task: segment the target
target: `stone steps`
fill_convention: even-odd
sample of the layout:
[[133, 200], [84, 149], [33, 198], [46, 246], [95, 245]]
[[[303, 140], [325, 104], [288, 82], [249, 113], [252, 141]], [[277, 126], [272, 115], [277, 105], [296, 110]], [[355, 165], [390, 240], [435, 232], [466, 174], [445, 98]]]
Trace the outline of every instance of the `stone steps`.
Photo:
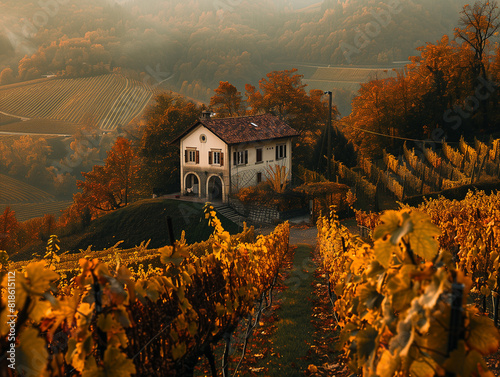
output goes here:
[[216, 211], [225, 217], [237, 224], [240, 225], [245, 221], [245, 218], [238, 213], [232, 208], [227, 205], [223, 204], [219, 205], [214, 205]]

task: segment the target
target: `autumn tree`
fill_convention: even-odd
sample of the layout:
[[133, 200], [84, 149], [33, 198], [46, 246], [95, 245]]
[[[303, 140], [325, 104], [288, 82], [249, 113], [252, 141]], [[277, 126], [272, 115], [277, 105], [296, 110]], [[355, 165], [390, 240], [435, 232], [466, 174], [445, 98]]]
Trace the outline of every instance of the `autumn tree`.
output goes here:
[[25, 221], [19, 223], [20, 230], [19, 235], [20, 235], [19, 239], [21, 245], [25, 245], [35, 241], [39, 240], [43, 225], [42, 225], [44, 220], [43, 217], [38, 217], [36, 218], [32, 218]]
[[[478, 1], [472, 7], [468, 4], [463, 8], [459, 22], [459, 27], [455, 28], [455, 36], [463, 41], [473, 52], [470, 64], [472, 71], [473, 77], [471, 81], [471, 89], [476, 86], [490, 79], [487, 69], [492, 56], [490, 50], [491, 39], [497, 32], [500, 26], [500, 14], [496, 1]], [[486, 98], [480, 98], [480, 106], [482, 114], [482, 125], [484, 128], [488, 126], [489, 112], [489, 96]]]
[[277, 116], [281, 119], [288, 119], [297, 115], [302, 104], [306, 103], [308, 99], [305, 89], [306, 85], [301, 82], [303, 75], [296, 74], [297, 68], [292, 70], [272, 71], [259, 81], [259, 87], [262, 92], [256, 91], [256, 88], [248, 84], [245, 87], [247, 94], [247, 101], [251, 108], [252, 113], [266, 112]]
[[180, 160], [178, 144], [171, 142], [188, 127], [194, 124], [200, 118], [201, 110], [198, 106], [182, 97], [169, 93], [164, 93], [157, 96], [153, 105], [146, 109], [144, 117], [145, 124], [142, 129], [140, 144], [140, 154], [142, 158], [141, 176], [143, 185], [151, 190], [155, 188], [172, 191], [179, 190], [180, 184], [180, 175], [179, 170]]
[[474, 53], [473, 58], [472, 65], [475, 76], [481, 75], [485, 79], [487, 79], [486, 67], [488, 63], [488, 51], [491, 37], [494, 36], [500, 26], [499, 18], [500, 14], [496, 1], [478, 1], [472, 6], [468, 4], [464, 6], [459, 21], [459, 27], [455, 28], [455, 36], [461, 39], [471, 48]]
[[82, 191], [81, 197], [78, 197], [82, 202], [101, 211], [106, 211], [115, 210], [128, 204], [131, 196], [132, 198], [137, 184], [137, 174], [139, 167], [136, 154], [133, 150], [129, 141], [122, 137], [118, 137], [112, 149], [108, 152], [104, 167], [96, 164], [90, 173], [82, 173], [85, 179], [84, 181], [77, 181], [77, 185]]
[[222, 118], [226, 117], [230, 117], [239, 116], [243, 115], [245, 111], [242, 104], [242, 96], [235, 86], [226, 81], [227, 82], [220, 81], [218, 88], [214, 89], [215, 95], [211, 97], [209, 106], [212, 110], [216, 112], [216, 117]]
[[[355, 97], [352, 102], [352, 113], [343, 120], [344, 128], [347, 133], [349, 139], [356, 144], [364, 155], [373, 156], [381, 151], [380, 146], [388, 140], [379, 138], [374, 132], [379, 133], [386, 133], [384, 114], [385, 114], [385, 102], [384, 98], [385, 88], [385, 84], [384, 80], [378, 79], [361, 85], [358, 96]], [[365, 130], [370, 132], [361, 132]]]
[[0, 73], [0, 85], [5, 85], [10, 84], [15, 82], [15, 79], [13, 70], [10, 68], [4, 68]]
[[10, 144], [6, 144], [2, 143], [0, 147], [0, 170], [10, 175], [20, 178], [29, 178], [36, 170], [41, 168], [44, 169], [46, 165], [47, 159], [52, 150], [45, 138], [36, 138], [29, 135], [23, 135]]
[[391, 77], [375, 79], [361, 85], [358, 96], [352, 100], [352, 113], [342, 121], [350, 139], [355, 143], [363, 154], [372, 157], [380, 156], [383, 148], [391, 149], [399, 155], [402, 144], [401, 138], [440, 140], [445, 137], [453, 141], [458, 140], [462, 134], [471, 134], [477, 132], [477, 126], [481, 123], [478, 116], [483, 110], [476, 106], [474, 102], [485, 96], [487, 101], [493, 101], [495, 97], [490, 84], [485, 81], [480, 86], [471, 89], [470, 83], [475, 77], [469, 63], [474, 57], [469, 45], [450, 40], [445, 34], [439, 41], [417, 48], [421, 55], [410, 57], [411, 62], [402, 70], [394, 72]]
[[17, 246], [17, 237], [16, 233], [19, 227], [14, 211], [12, 211], [10, 207], [6, 207], [3, 213], [0, 217], [0, 250], [4, 250], [11, 254]]
[[[322, 90], [312, 90], [307, 93], [305, 89], [306, 85], [302, 83], [302, 75], [296, 74], [297, 68], [292, 70], [274, 71], [267, 74], [259, 83], [259, 90], [250, 84], [245, 85], [247, 102], [250, 107], [250, 114], [270, 113], [284, 120], [302, 135], [296, 139], [294, 150], [294, 157], [307, 167], [315, 168], [312, 158], [312, 151], [327, 123], [329, 107], [327, 100]], [[332, 106], [332, 119], [337, 119], [339, 115], [337, 108]]]
[[94, 207], [91, 207], [81, 192], [79, 192], [73, 195], [73, 203], [63, 211], [57, 222], [57, 227], [64, 228], [70, 231], [77, 231], [86, 228], [92, 220], [98, 217], [103, 212]]

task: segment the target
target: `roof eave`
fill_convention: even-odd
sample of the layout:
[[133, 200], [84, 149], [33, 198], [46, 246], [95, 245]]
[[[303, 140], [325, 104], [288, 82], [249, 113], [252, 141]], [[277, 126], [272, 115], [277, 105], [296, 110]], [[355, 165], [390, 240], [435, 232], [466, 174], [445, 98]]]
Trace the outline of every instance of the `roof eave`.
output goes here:
[[199, 120], [193, 125], [188, 128], [169, 143], [171, 144], [179, 142], [182, 138], [194, 129], [200, 124], [205, 125]]

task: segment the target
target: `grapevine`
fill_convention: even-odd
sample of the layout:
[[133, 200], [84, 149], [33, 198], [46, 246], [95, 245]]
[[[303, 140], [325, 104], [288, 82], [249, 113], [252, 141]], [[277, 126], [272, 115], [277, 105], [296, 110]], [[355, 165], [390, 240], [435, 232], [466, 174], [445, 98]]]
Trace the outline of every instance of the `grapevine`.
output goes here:
[[[56, 286], [61, 275], [47, 266], [44, 260], [32, 262], [16, 273], [16, 296], [15, 311], [18, 315], [17, 348], [18, 372], [30, 370], [35, 375], [51, 376], [80, 373], [84, 376], [98, 375], [123, 376], [151, 376], [191, 375], [200, 356], [206, 356], [214, 369], [212, 347], [222, 340], [228, 340], [241, 319], [252, 315], [256, 300], [263, 298], [273, 286], [284, 256], [288, 251], [289, 223], [280, 224], [270, 235], [258, 237], [254, 243], [237, 242], [223, 229], [212, 206], [207, 205], [206, 216], [215, 229], [206, 251], [193, 253], [183, 239], [158, 250], [163, 268], [143, 278], [135, 278], [130, 270], [117, 257], [115, 266], [95, 258], [79, 258], [79, 274], [67, 285]], [[6, 353], [8, 329], [4, 320], [0, 329], [0, 348]], [[8, 308], [6, 301], [6, 278], [2, 282], [1, 315], [4, 319]], [[62, 344], [53, 343], [56, 337], [62, 338]], [[8, 263], [2, 259], [2, 267]]]
[[[475, 307], [464, 305], [472, 283], [461, 270], [456, 268], [449, 252], [438, 249], [439, 228], [432, 223], [429, 216], [414, 209], [406, 208], [400, 211], [387, 211], [382, 215], [373, 235], [374, 245], [365, 244], [356, 236], [351, 235], [346, 228], [340, 225], [335, 215], [318, 220], [319, 251], [329, 276], [329, 284], [334, 287], [335, 309], [342, 332], [342, 342], [352, 370], [366, 376], [376, 375], [381, 376], [407, 375], [430, 376], [452, 373], [462, 376], [486, 375], [486, 365], [482, 357], [497, 350], [500, 343], [500, 335], [490, 319], [480, 315]], [[450, 332], [450, 326], [457, 323], [452, 314], [453, 291], [458, 285], [463, 291], [463, 298], [460, 302], [462, 319], [458, 321], [457, 331]], [[456, 340], [450, 348], [449, 339]]]

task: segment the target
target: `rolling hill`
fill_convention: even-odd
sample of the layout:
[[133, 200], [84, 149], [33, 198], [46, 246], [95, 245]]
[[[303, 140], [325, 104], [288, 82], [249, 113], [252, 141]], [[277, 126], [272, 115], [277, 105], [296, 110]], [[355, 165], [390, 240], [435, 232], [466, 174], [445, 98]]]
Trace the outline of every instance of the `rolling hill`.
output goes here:
[[51, 135], [71, 136], [76, 133], [81, 126], [77, 124], [65, 121], [46, 119], [30, 119], [30, 120], [14, 122], [6, 124], [0, 124], [0, 134], [28, 134]]
[[53, 214], [56, 218], [60, 215], [60, 211], [68, 207], [73, 202], [69, 201], [60, 201], [50, 194], [33, 186], [3, 174], [0, 174], [0, 213], [3, 213], [6, 207], [10, 207], [15, 213], [17, 221], [23, 221], [37, 217], [41, 217], [46, 214]]
[[[185, 230], [188, 244], [205, 240], [213, 233], [213, 227], [209, 226], [204, 216], [202, 203], [188, 202], [171, 199], [146, 199], [131, 204], [125, 207], [107, 214], [95, 220], [82, 232], [69, 235], [59, 235], [61, 250], [75, 252], [81, 249], [86, 250], [90, 245], [93, 250], [102, 250], [111, 247], [121, 240], [120, 248], [124, 249], [134, 247], [144, 241], [150, 240], [148, 248], [155, 248], [170, 244], [169, 234], [167, 226], [167, 215], [173, 219], [173, 231], [176, 239], [180, 239], [182, 231]], [[25, 247], [12, 257], [12, 261], [26, 260], [31, 258], [32, 254], [45, 248], [45, 242], [38, 241]], [[224, 229], [233, 234], [240, 232], [240, 227], [219, 213], [218, 215]]]
[[[118, 125], [126, 125], [143, 110], [154, 94], [154, 88], [141, 82], [116, 74], [109, 74], [98, 76], [70, 79], [54, 78], [40, 79], [25, 83], [0, 86], [0, 112], [13, 116], [27, 118], [30, 123], [18, 122], [3, 125], [1, 132], [26, 132], [35, 133], [37, 129], [35, 120], [45, 120], [39, 124], [39, 133], [73, 133], [75, 124], [82, 124], [90, 121], [97, 124], [102, 130], [110, 131], [115, 129]], [[65, 122], [69, 125], [67, 131], [61, 126], [61, 122]], [[54, 121], [54, 128], [50, 127], [49, 120]], [[30, 131], [24, 131], [23, 125], [28, 127]]]
[[0, 174], [0, 205], [14, 203], [24, 203], [37, 202], [52, 201], [54, 200], [54, 196], [33, 186], [3, 174]]

